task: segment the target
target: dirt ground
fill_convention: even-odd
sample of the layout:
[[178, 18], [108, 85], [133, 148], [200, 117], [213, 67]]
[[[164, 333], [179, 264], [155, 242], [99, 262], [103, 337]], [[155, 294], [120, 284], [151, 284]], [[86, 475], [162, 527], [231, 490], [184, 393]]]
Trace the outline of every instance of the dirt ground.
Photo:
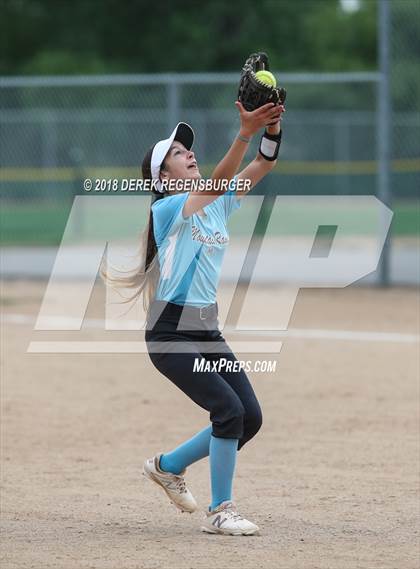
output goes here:
[[[261, 526], [261, 535], [250, 537], [211, 536], [200, 532], [200, 521], [209, 499], [208, 459], [191, 466], [186, 479], [200, 506], [200, 511], [190, 515], [177, 512], [162, 493], [140, 475], [143, 460], [159, 451], [166, 452], [207, 424], [207, 413], [196, 406], [154, 369], [146, 354], [27, 354], [29, 341], [47, 336], [34, 330], [30, 319], [11, 322], [10, 315], [36, 315], [47, 283], [3, 282], [2, 366], [2, 520], [3, 526], [2, 569], [81, 569], [225, 569], [414, 569], [419, 567], [419, 344], [415, 341], [294, 338], [285, 339], [274, 374], [249, 374], [265, 415], [262, 430], [238, 455], [234, 494], [241, 513]], [[352, 287], [341, 290], [301, 290], [291, 321], [292, 328], [386, 332], [419, 334], [419, 293], [413, 289], [375, 289]], [[100, 331], [91, 329], [80, 332], [56, 332], [56, 336], [80, 340], [100, 337]], [[261, 289], [261, 303], [276, 291]], [[139, 332], [126, 332], [124, 338], [137, 339]], [[100, 304], [100, 294], [91, 300]]]

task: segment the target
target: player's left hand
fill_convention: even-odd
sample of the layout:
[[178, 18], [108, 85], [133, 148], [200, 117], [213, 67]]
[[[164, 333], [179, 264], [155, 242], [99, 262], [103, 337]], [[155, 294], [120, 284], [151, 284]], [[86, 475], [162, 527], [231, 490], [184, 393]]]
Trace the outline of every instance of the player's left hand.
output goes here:
[[284, 105], [279, 104], [269, 103], [252, 111], [246, 111], [245, 109], [240, 101], [236, 101], [235, 104], [239, 111], [240, 115], [241, 126], [240, 133], [244, 136], [251, 137], [262, 128], [268, 125], [272, 125], [276, 124], [281, 120], [281, 116], [285, 109]]
[[278, 111], [278, 113], [274, 119], [274, 120], [267, 124], [269, 125], [266, 126], [270, 126], [278, 124], [276, 123], [281, 123], [283, 113], [287, 112], [284, 105], [277, 105], [276, 108]]

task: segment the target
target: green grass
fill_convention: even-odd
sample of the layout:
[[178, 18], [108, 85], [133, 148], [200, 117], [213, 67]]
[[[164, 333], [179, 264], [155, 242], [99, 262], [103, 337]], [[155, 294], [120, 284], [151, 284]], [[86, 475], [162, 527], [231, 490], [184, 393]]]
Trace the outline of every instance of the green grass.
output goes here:
[[404, 203], [396, 204], [394, 211], [395, 212], [392, 229], [394, 235], [405, 236], [420, 236], [420, 201], [412, 201], [411, 205]]
[[[70, 202], [63, 204], [42, 203], [21, 205], [3, 204], [1, 211], [1, 241], [3, 245], [55, 245], [60, 244], [70, 211]], [[98, 200], [94, 210], [90, 211], [80, 227], [72, 228], [72, 241], [76, 242], [85, 239], [106, 239], [130, 237], [143, 229], [147, 215], [147, 208], [137, 211], [131, 208], [116, 211], [109, 207], [100, 207], [102, 201]], [[308, 221], [313, 213], [313, 206], [303, 209], [292, 204], [285, 206], [283, 210], [274, 212], [271, 222], [274, 234], [281, 235], [303, 234], [308, 232]], [[392, 226], [393, 236], [420, 236], [420, 227], [419, 202], [412, 200], [395, 203], [394, 208], [394, 216]], [[232, 234], [247, 234], [255, 216], [255, 210], [251, 202], [246, 202], [246, 197], [239, 212], [232, 216], [230, 226]], [[350, 223], [348, 231], [351, 235], [363, 232], [372, 232], [376, 222], [372, 214], [361, 209], [351, 209], [355, 220]], [[322, 208], [318, 211], [322, 217]]]
[[14, 206], [3, 205], [1, 209], [1, 243], [6, 244], [46, 245], [59, 243], [69, 214], [70, 208], [62, 205], [51, 205], [43, 207], [37, 206]]

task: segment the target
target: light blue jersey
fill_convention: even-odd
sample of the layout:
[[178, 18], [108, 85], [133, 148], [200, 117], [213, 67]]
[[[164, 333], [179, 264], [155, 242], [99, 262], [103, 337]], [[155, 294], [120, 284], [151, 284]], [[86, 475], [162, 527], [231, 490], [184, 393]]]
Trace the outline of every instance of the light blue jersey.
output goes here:
[[155, 298], [178, 304], [200, 307], [215, 303], [223, 258], [229, 241], [227, 223], [232, 212], [240, 207], [241, 199], [236, 196], [235, 189], [231, 189], [203, 208], [206, 216], [201, 216], [197, 213], [187, 218], [183, 218], [182, 211], [189, 192], [166, 197], [155, 202], [152, 206], [155, 240], [157, 245], [160, 268], [160, 277]]

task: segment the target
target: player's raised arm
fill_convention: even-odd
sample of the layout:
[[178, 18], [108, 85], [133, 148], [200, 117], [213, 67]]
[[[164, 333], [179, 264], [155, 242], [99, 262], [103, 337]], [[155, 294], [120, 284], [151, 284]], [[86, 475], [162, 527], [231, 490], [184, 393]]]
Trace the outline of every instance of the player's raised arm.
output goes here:
[[250, 180], [250, 184], [247, 188], [237, 192], [237, 197], [241, 198], [247, 193], [267, 174], [275, 167], [277, 160], [281, 139], [281, 116], [285, 109], [283, 105], [278, 107], [279, 112], [272, 124], [266, 127], [264, 134], [262, 135], [258, 151], [256, 156], [238, 175], [238, 179]]
[[[269, 103], [251, 112], [247, 112], [238, 100], [235, 104], [239, 110], [241, 123], [239, 132], [225, 156], [218, 164], [212, 174], [211, 179], [215, 181], [218, 180], [231, 180], [238, 171], [253, 135], [270, 122], [278, 121], [282, 111], [282, 107], [277, 106], [273, 103]], [[202, 208], [209, 204], [226, 192], [228, 188], [227, 187], [223, 190], [204, 192], [200, 191], [196, 192], [191, 192], [184, 206], [183, 213], [186, 218]]]
[[279, 119], [281, 112], [280, 107], [271, 102], [250, 112], [247, 112], [240, 101], [235, 102], [240, 114], [240, 129], [238, 134], [227, 153], [216, 167], [212, 175], [212, 179], [232, 179], [238, 171], [252, 138], [259, 130], [268, 124]]
[[249, 180], [250, 182], [245, 189], [237, 190], [238, 197], [242, 197], [266, 175], [275, 167], [281, 139], [281, 116], [285, 109], [286, 89], [277, 86], [276, 78], [269, 70], [269, 63], [267, 54], [263, 52], [250, 54], [242, 70], [238, 93], [238, 100], [235, 104], [239, 110], [241, 127], [237, 138], [223, 160], [218, 164], [213, 175], [214, 179], [223, 178], [231, 178], [237, 173], [251, 138], [262, 128], [267, 127], [261, 139], [259, 148], [256, 158], [238, 175], [239, 179]]
[[[253, 136], [261, 129], [267, 127], [262, 137], [256, 158], [239, 174], [238, 178], [251, 181], [247, 188], [237, 192], [238, 197], [242, 197], [266, 175], [275, 166], [281, 139], [281, 130], [280, 123], [282, 114], [285, 110], [284, 104], [286, 96], [285, 88], [276, 87], [276, 80], [273, 74], [269, 72], [268, 56], [262, 52], [250, 54], [243, 67], [238, 92], [238, 99], [235, 103], [240, 115], [240, 129], [238, 134], [225, 156], [217, 165], [211, 176], [211, 180], [232, 180], [237, 173]], [[191, 193], [184, 206], [183, 213], [186, 218], [210, 203], [227, 191], [227, 186], [224, 191], [203, 192]]]

